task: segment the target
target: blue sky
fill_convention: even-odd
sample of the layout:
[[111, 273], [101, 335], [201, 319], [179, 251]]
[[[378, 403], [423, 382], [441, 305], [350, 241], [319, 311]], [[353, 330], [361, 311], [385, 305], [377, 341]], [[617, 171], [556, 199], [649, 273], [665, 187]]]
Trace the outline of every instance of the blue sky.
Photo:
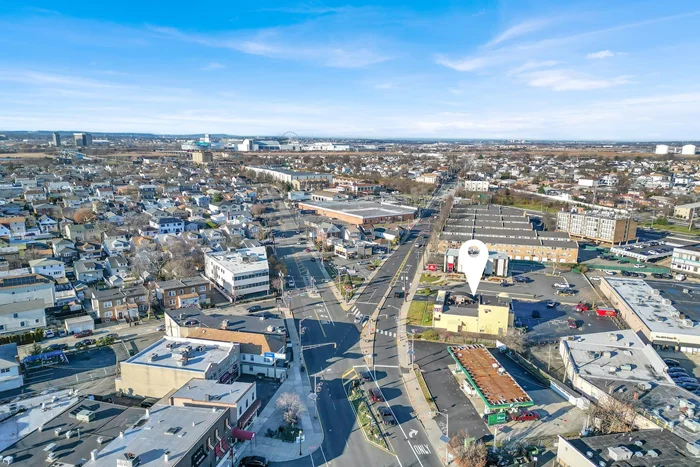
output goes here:
[[667, 2], [641, 0], [591, 1], [385, 1], [374, 3], [320, 2], [273, 2], [35, 1], [4, 0], [0, 5], [0, 130], [82, 130], [95, 132], [222, 133], [245, 135], [279, 135], [290, 130], [306, 136], [649, 140], [700, 140], [700, 36], [700, 2], [681, 0]]

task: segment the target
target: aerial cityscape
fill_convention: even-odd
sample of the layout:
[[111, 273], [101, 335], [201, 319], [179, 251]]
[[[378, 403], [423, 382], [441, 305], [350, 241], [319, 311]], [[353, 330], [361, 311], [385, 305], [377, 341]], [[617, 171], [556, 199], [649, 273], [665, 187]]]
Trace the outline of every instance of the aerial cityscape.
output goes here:
[[56, 2], [10, 2], [0, 5], [0, 338], [0, 464], [24, 467], [275, 467], [700, 466], [700, 92], [695, 75], [700, 10], [695, 2], [502, 1], [377, 3], [293, 2], [179, 4]]

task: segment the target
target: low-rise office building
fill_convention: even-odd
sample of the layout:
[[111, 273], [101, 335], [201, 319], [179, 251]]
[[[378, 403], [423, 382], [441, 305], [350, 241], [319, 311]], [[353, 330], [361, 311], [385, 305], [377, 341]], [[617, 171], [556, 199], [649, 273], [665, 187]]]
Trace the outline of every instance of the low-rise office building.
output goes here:
[[313, 211], [315, 214], [335, 219], [354, 225], [367, 225], [399, 223], [409, 221], [414, 219], [416, 214], [416, 208], [368, 201], [331, 201], [327, 202], [320, 201], [316, 202], [299, 202], [299, 209]]
[[503, 297], [477, 295], [475, 296], [462, 296], [452, 305], [447, 305], [434, 309], [434, 327], [453, 332], [463, 332], [496, 335], [505, 335], [514, 322], [514, 315], [510, 299]]
[[162, 398], [174, 388], [181, 387], [194, 378], [222, 381], [236, 380], [240, 373], [240, 348], [238, 344], [167, 336], [127, 360], [120, 363], [120, 376], [115, 380], [116, 390], [130, 396]]
[[213, 252], [205, 255], [205, 276], [211, 280], [231, 299], [254, 295], [267, 295], [269, 291], [269, 266], [265, 247], [255, 247], [236, 250], [235, 252]]
[[600, 290], [618, 311], [626, 323], [636, 332], [641, 332], [651, 344], [660, 348], [670, 348], [689, 353], [700, 353], [700, 307], [697, 302], [687, 299], [695, 293], [700, 294], [700, 287], [689, 284], [679, 284], [630, 278], [606, 278], [600, 280]]
[[676, 247], [673, 250], [670, 268], [672, 271], [697, 277], [700, 276], [700, 244], [681, 247]]
[[581, 212], [561, 211], [557, 213], [557, 230], [569, 233], [571, 236], [602, 243], [614, 245], [626, 243], [637, 239], [636, 233], [637, 223], [631, 216], [618, 214], [612, 211], [593, 211]]

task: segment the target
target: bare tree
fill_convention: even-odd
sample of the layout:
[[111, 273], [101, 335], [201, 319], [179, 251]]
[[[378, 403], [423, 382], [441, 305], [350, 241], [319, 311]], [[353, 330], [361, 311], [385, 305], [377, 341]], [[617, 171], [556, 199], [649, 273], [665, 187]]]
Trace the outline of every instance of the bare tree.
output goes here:
[[294, 425], [299, 422], [302, 410], [302, 403], [300, 397], [297, 393], [287, 392], [281, 394], [276, 403], [276, 408], [283, 410], [283, 420], [289, 425]]
[[508, 348], [515, 351], [515, 352], [522, 353], [525, 351], [525, 338], [522, 332], [517, 329], [511, 328], [507, 330], [506, 334], [499, 337], [499, 340], [505, 344]]
[[73, 216], [74, 221], [79, 224], [83, 224], [92, 221], [95, 217], [95, 213], [91, 209], [87, 208], [81, 208], [77, 210]]
[[634, 429], [637, 412], [633, 403], [627, 398], [623, 397], [617, 398], [611, 395], [601, 400], [596, 404], [591, 406], [590, 413], [592, 417], [594, 426], [598, 429], [601, 434], [624, 433], [630, 432]]
[[150, 218], [150, 216], [144, 213], [136, 213], [125, 218], [124, 227], [131, 232], [136, 231], [148, 225]]
[[251, 208], [251, 214], [256, 217], [259, 217], [267, 211], [267, 206], [263, 204], [254, 204]]
[[482, 467], [486, 466], [488, 455], [488, 450], [482, 441], [475, 441], [467, 436], [465, 430], [461, 430], [459, 433], [451, 438], [448, 448], [454, 457], [456, 465], [460, 467]]

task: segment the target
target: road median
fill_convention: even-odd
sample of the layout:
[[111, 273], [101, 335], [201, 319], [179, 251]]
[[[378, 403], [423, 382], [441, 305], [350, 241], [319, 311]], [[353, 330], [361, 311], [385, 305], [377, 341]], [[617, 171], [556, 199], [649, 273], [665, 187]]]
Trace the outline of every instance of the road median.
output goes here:
[[389, 453], [391, 453], [386, 437], [366, 395], [362, 384], [357, 373], [353, 371], [350, 378], [343, 380], [343, 387], [347, 398], [352, 408], [359, 426], [366, 441], [372, 445]]

